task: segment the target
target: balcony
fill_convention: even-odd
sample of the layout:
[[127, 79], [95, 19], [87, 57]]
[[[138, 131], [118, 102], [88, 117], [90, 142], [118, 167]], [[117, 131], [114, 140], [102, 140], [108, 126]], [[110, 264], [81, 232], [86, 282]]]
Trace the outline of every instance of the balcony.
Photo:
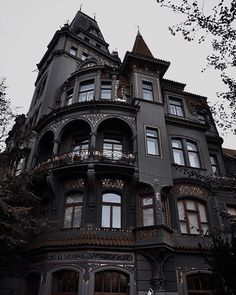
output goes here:
[[34, 169], [45, 169], [61, 167], [74, 165], [74, 166], [82, 164], [95, 163], [113, 164], [118, 165], [133, 166], [135, 161], [135, 155], [129, 152], [117, 151], [109, 149], [105, 149], [101, 150], [97, 149], [82, 149], [79, 151], [72, 151], [49, 157], [48, 159], [41, 162]]

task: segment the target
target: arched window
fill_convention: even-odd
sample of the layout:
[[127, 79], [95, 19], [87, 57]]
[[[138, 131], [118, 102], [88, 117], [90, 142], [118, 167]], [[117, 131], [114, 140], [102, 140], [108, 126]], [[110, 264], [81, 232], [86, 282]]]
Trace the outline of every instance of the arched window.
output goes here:
[[53, 274], [52, 288], [51, 295], [77, 295], [78, 293], [79, 277], [79, 273], [75, 271], [69, 270], [61, 270], [63, 271], [59, 271]]
[[109, 192], [111, 193], [107, 193], [103, 194], [102, 199], [102, 220], [101, 225], [102, 227], [115, 228], [121, 228], [121, 196], [117, 194], [113, 193]]
[[41, 277], [39, 273], [34, 272], [26, 276], [25, 281], [25, 295], [37, 295], [39, 294], [39, 290]]
[[199, 294], [204, 295], [213, 294], [212, 290], [211, 277], [209, 274], [203, 273], [197, 273], [195, 274], [194, 274], [187, 276], [187, 281], [188, 295], [197, 295]]
[[97, 273], [95, 276], [95, 295], [106, 295], [110, 294], [119, 295], [128, 295], [129, 293], [129, 280], [127, 275], [119, 272], [113, 271], [102, 271], [104, 272]]
[[65, 201], [64, 218], [63, 227], [66, 228], [73, 228], [80, 227], [81, 223], [82, 214], [83, 196], [82, 192], [74, 192], [67, 195], [66, 194]]
[[208, 223], [206, 209], [206, 205], [203, 203], [197, 200], [191, 199], [180, 199], [182, 200], [178, 200], [178, 210], [180, 226], [181, 233], [194, 234], [205, 234], [208, 228]]

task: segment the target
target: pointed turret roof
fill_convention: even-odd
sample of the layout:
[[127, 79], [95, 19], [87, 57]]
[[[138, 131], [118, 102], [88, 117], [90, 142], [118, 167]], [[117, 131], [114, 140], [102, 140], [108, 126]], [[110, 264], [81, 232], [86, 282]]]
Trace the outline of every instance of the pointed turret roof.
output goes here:
[[147, 45], [139, 31], [138, 31], [133, 47], [132, 52], [138, 54], [150, 57], [154, 58], [153, 57], [153, 56]]

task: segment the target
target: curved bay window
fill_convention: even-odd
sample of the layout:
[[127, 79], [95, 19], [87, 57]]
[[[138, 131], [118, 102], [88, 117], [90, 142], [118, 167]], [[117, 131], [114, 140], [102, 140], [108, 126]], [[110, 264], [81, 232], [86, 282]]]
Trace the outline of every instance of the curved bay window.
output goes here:
[[80, 227], [81, 223], [82, 212], [83, 198], [83, 194], [80, 192], [74, 192], [72, 193], [67, 195], [66, 194], [64, 208], [65, 206], [64, 217], [63, 228], [75, 228]]
[[106, 193], [102, 195], [102, 220], [101, 225], [102, 227], [113, 228], [121, 228], [121, 196], [115, 193]]
[[197, 294], [208, 295], [213, 294], [212, 290], [211, 277], [209, 274], [203, 273], [197, 273], [195, 274], [194, 274], [187, 276], [187, 281], [188, 295], [199, 295]]
[[79, 276], [78, 272], [73, 271], [69, 270], [61, 270], [63, 271], [59, 271], [53, 274], [53, 278], [51, 295], [76, 295], [78, 294]]
[[128, 295], [129, 293], [129, 280], [127, 275], [119, 272], [113, 271], [102, 271], [104, 272], [97, 273], [95, 276], [95, 295], [106, 295], [110, 294], [117, 295]]
[[107, 158], [113, 160], [118, 160], [122, 158], [122, 144], [120, 140], [113, 139], [107, 138], [105, 138], [103, 144], [103, 155]]
[[208, 225], [206, 209], [206, 205], [196, 200], [188, 199], [180, 199], [182, 200], [178, 200], [178, 210], [180, 226], [181, 233], [200, 235], [201, 234], [206, 234], [206, 233], [208, 229]]

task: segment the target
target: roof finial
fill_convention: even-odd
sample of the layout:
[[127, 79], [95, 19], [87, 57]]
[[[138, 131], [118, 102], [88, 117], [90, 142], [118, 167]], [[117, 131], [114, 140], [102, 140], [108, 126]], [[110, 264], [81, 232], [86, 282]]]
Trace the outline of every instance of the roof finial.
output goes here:
[[94, 20], [96, 20], [97, 13], [95, 13], [97, 12], [93, 13], [94, 17]]
[[82, 4], [81, 2], [79, 11], [82, 11], [83, 3]]
[[138, 33], [137, 31], [137, 33], [140, 35], [140, 28], [139, 21], [137, 21], [136, 25]]

